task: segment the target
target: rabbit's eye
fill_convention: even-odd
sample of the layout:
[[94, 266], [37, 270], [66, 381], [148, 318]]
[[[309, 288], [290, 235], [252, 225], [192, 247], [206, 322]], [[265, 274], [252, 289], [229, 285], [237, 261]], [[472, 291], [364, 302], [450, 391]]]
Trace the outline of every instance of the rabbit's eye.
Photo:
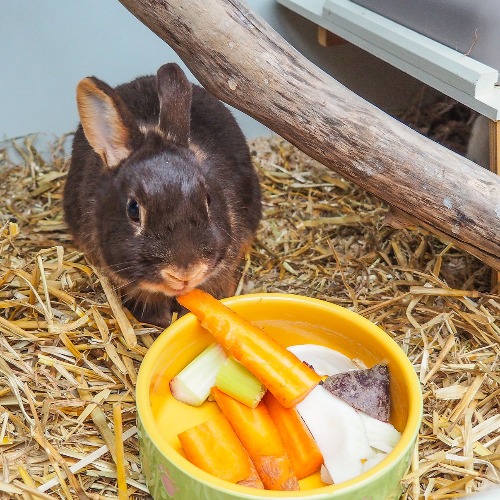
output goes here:
[[135, 222], [138, 223], [140, 222], [140, 207], [138, 203], [135, 199], [130, 199], [127, 204], [127, 214], [130, 219]]
[[206, 199], [206, 204], [207, 208], [210, 206], [211, 200], [210, 196], [207, 192]]

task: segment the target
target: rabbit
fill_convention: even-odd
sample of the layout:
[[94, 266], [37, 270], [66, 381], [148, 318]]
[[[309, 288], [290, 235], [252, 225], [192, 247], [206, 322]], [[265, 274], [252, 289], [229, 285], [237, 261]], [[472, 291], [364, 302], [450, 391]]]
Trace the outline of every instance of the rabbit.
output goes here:
[[73, 140], [70, 166], [64, 190], [63, 203], [66, 222], [76, 247], [84, 253], [89, 262], [101, 270], [121, 294], [123, 304], [141, 322], [165, 327], [170, 323], [173, 312], [185, 313], [174, 298], [195, 288], [200, 288], [219, 298], [234, 295], [240, 275], [240, 264], [254, 237], [262, 216], [260, 185], [244, 135], [227, 107], [203, 88], [191, 83], [177, 63], [162, 65], [155, 75], [141, 77], [113, 88], [95, 77], [86, 77], [77, 85], [77, 103], [80, 121]]

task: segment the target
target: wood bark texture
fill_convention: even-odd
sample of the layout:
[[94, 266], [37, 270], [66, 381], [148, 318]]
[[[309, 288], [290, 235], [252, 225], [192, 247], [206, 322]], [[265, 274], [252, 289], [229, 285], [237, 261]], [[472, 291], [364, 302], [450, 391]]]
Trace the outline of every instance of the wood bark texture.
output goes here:
[[174, 49], [203, 86], [220, 99], [253, 117], [289, 141], [310, 156], [382, 199], [397, 210], [398, 218], [414, 222], [476, 256], [492, 267], [500, 271], [500, 177], [422, 136], [365, 101], [319, 69], [299, 53], [268, 25], [238, 0], [118, 0], [134, 15]]

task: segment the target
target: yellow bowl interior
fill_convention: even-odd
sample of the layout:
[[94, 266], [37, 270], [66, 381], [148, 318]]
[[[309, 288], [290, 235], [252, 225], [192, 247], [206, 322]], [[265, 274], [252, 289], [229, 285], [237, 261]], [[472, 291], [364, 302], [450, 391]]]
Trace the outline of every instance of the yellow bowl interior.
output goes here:
[[[399, 453], [406, 449], [418, 430], [421, 416], [421, 393], [419, 384], [412, 366], [403, 352], [389, 336], [375, 325], [364, 318], [345, 309], [326, 302], [301, 296], [282, 294], [255, 294], [224, 299], [224, 303], [260, 327], [285, 346], [307, 343], [324, 345], [335, 349], [352, 358], [359, 358], [369, 367], [381, 362], [388, 363], [390, 375], [391, 409], [391, 422], [402, 434], [402, 438], [391, 454], [381, 463], [357, 478], [339, 485], [325, 486], [317, 473], [300, 481], [301, 492], [259, 492], [259, 496], [282, 497], [288, 498], [306, 496], [319, 488], [325, 492], [348, 487], [378, 473], [392, 460], [397, 459]], [[177, 434], [208, 419], [219, 411], [215, 403], [207, 402], [200, 407], [194, 408], [174, 400], [169, 389], [169, 380], [215, 339], [199, 325], [198, 321], [192, 314], [188, 314], [166, 329], [149, 350], [141, 366], [137, 388], [137, 405], [139, 414], [145, 430], [156, 445], [169, 460], [203, 482], [234, 491], [249, 493], [250, 489], [222, 481], [200, 470], [185, 459]]]

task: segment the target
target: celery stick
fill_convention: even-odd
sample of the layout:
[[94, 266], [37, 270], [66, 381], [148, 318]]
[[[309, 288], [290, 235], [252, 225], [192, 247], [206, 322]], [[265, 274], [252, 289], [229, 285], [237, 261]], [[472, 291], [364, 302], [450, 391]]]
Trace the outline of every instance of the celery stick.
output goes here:
[[259, 403], [266, 391], [265, 386], [245, 367], [233, 358], [227, 358], [217, 374], [215, 383], [216, 387], [226, 394], [251, 408], [255, 408]]
[[170, 381], [170, 389], [173, 397], [177, 400], [192, 406], [200, 406], [208, 397], [211, 389], [215, 384], [216, 375], [227, 356], [220, 345], [215, 343], [210, 345]]

